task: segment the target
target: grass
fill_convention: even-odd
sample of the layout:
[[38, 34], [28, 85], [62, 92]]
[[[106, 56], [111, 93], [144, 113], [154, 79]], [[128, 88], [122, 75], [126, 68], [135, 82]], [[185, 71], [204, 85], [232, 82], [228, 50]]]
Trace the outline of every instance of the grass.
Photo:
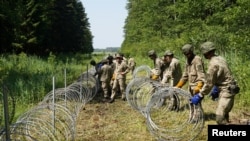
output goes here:
[[[123, 101], [118, 97], [114, 103], [103, 103], [98, 96], [95, 99], [86, 104], [83, 110], [79, 114], [77, 121], [77, 127], [76, 140], [79, 141], [122, 141], [126, 140], [133, 141], [153, 141], [158, 140], [154, 136], [149, 130], [147, 123], [147, 119], [139, 112], [131, 107], [127, 101]], [[203, 99], [204, 121], [204, 126], [201, 132], [195, 140], [196, 141], [206, 141], [208, 137], [207, 132], [208, 125], [216, 125], [215, 118], [215, 112], [217, 105], [217, 101], [212, 101], [208, 96]], [[241, 106], [238, 102], [241, 100], [239, 95], [236, 95], [235, 100], [235, 105], [233, 109], [230, 114], [230, 118], [232, 123], [239, 124], [241, 119], [250, 119], [250, 117], [244, 116], [243, 112], [249, 113], [250, 110]], [[179, 118], [180, 118], [178, 114], [172, 115], [173, 118], [170, 118], [171, 115], [166, 115], [170, 113], [164, 113], [167, 121], [160, 121], [159, 125], [160, 124], [168, 130], [168, 126], [170, 130], [174, 128], [174, 126], [171, 127], [166, 124], [173, 125], [178, 124]], [[192, 131], [192, 127], [184, 129], [183, 133], [195, 132], [195, 130]], [[127, 79], [131, 79], [130, 75]]]
[[[82, 58], [77, 54], [77, 58], [66, 59], [66, 62], [60, 60], [56, 57], [52, 55], [46, 61], [35, 57], [30, 58], [30, 57], [23, 55], [18, 56], [2, 57], [0, 63], [3, 66], [0, 70], [0, 74], [2, 75], [1, 82], [8, 82], [10, 93], [16, 97], [16, 101], [15, 118], [16, 118], [35, 105], [37, 101], [42, 100], [45, 95], [52, 89], [52, 76], [56, 74], [56, 88], [63, 87], [64, 85], [64, 68], [67, 67], [67, 83], [70, 84], [86, 69], [90, 59]], [[84, 108], [80, 112], [77, 119], [75, 137], [76, 141], [122, 141], [126, 140], [133, 141], [155, 141], [156, 139], [150, 132], [147, 126], [146, 118], [140, 113], [131, 107], [127, 101], [123, 101], [119, 98], [113, 103], [103, 103], [97, 95], [93, 100], [86, 104]], [[230, 115], [233, 122], [238, 123], [242, 119], [250, 119], [250, 117], [244, 115], [243, 112], [250, 113], [249, 106], [249, 95], [247, 89], [242, 89], [241, 93], [236, 96], [235, 105]], [[207, 126], [211, 124], [215, 124], [215, 116], [214, 114], [216, 109], [217, 103], [216, 101], [212, 101], [208, 96], [203, 101], [203, 106], [205, 117], [205, 125], [200, 135], [195, 139], [198, 141], [207, 141]], [[152, 61], [146, 58], [135, 58], [139, 67], [142, 64], [148, 64], [152, 65]], [[91, 59], [99, 60], [101, 56], [95, 56]], [[247, 87], [248, 83], [246, 78], [242, 80]], [[127, 78], [129, 82], [131, 78], [130, 73]], [[171, 120], [171, 124], [175, 124], [176, 120]], [[175, 118], [179, 118], [177, 114]], [[161, 121], [163, 123], [167, 122]]]

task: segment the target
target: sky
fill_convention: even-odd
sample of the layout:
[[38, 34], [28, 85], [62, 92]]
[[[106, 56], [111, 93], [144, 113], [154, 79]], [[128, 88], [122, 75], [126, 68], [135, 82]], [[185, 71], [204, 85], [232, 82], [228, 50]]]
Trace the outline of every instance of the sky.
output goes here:
[[90, 24], [90, 29], [93, 36], [93, 47], [96, 49], [104, 49], [108, 47], [121, 47], [121, 45], [124, 39], [124, 33], [123, 28], [125, 24], [125, 20], [127, 16], [127, 12], [126, 7], [127, 0], [81, 0], [82, 3], [84, 8], [85, 8], [85, 12], [87, 15], [88, 20]]

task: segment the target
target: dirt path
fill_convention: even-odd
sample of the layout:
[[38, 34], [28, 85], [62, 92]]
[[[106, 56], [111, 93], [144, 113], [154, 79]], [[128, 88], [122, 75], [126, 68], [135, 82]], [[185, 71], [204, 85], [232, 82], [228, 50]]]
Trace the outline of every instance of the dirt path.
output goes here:
[[77, 131], [76, 140], [79, 141], [129, 141], [127, 140], [136, 141], [145, 141], [143, 140], [152, 141], [156, 140], [151, 135], [147, 129], [146, 120], [140, 113], [131, 108], [131, 107], [127, 102], [120, 99], [116, 99], [114, 103], [110, 104], [111, 103], [106, 103], [96, 100], [86, 105], [84, 109], [80, 113], [78, 117], [77, 126]]

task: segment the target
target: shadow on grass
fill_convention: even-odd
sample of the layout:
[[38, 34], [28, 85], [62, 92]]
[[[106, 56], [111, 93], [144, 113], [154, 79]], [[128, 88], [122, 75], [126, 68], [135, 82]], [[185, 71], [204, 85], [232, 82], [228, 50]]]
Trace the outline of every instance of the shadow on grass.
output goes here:
[[209, 120], [215, 120], [216, 118], [216, 117], [215, 113], [204, 113], [204, 120], [208, 121]]

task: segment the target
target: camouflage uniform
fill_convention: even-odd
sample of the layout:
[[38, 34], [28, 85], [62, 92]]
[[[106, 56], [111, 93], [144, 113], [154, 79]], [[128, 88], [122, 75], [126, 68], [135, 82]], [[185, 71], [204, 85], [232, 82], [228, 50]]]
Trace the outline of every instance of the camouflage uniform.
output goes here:
[[[177, 84], [176, 87], [181, 88], [187, 81], [189, 85], [188, 88], [188, 89], [191, 95], [192, 96], [193, 96], [198, 93], [199, 93], [204, 84], [205, 80], [205, 76], [204, 65], [202, 58], [199, 56], [194, 54], [193, 47], [191, 44], [187, 44], [182, 47], [182, 51], [184, 55], [185, 55], [187, 59], [185, 64], [184, 71], [180, 80]], [[198, 106], [193, 106], [192, 102], [191, 104], [190, 102], [190, 108], [191, 106], [190, 113], [189, 122], [198, 122], [196, 121], [199, 120], [198, 112], [199, 114], [201, 109], [199, 109]]]
[[112, 90], [111, 100], [108, 102], [112, 103], [114, 101], [117, 91], [118, 88], [120, 88], [120, 91], [122, 95], [122, 99], [125, 100], [126, 97], [125, 97], [126, 79], [126, 75], [129, 71], [127, 64], [123, 61], [122, 62], [122, 57], [119, 55], [117, 55], [116, 59], [114, 75], [114, 80]]
[[[209, 93], [214, 85], [218, 87], [219, 89], [219, 95], [218, 106], [216, 110], [216, 120], [218, 124], [227, 124], [229, 121], [229, 113], [232, 109], [234, 104], [234, 98], [235, 94], [231, 93], [229, 88], [230, 88], [231, 83], [234, 82], [234, 79], [226, 61], [223, 57], [219, 56], [217, 56], [213, 54], [209, 60], [209, 61], [206, 80], [205, 84], [199, 93], [203, 96]], [[210, 42], [206, 42], [201, 45], [201, 49], [204, 55], [209, 52], [211, 51], [215, 51], [214, 43]]]
[[104, 98], [106, 98], [106, 100], [109, 96], [109, 91], [111, 90], [110, 86], [110, 82], [112, 75], [112, 70], [111, 66], [110, 66], [106, 63], [108, 63], [108, 60], [105, 59], [102, 61], [103, 65], [100, 70], [100, 74], [101, 78], [100, 76], [102, 91], [103, 89]]
[[114, 76], [113, 76], [115, 68], [115, 64], [116, 62], [113, 58], [113, 56], [110, 56], [106, 59], [108, 59], [108, 65], [111, 66], [112, 72], [112, 76], [110, 81], [110, 85], [109, 83], [111, 90], [110, 89], [109, 93], [110, 91], [109, 96], [111, 96], [112, 89], [114, 80]]
[[[174, 58], [174, 54], [169, 50], [167, 50], [164, 55], [163, 59], [165, 63], [166, 68], [165, 69], [163, 73], [163, 79], [161, 81], [162, 84], [166, 85], [166, 84], [170, 86], [175, 86], [179, 81], [182, 75], [182, 72], [180, 64], [178, 59]], [[170, 98], [170, 102], [169, 100], [168, 105], [169, 110], [175, 110], [179, 107], [178, 106], [177, 102], [178, 103], [177, 99], [178, 99], [176, 95], [172, 95]], [[162, 99], [163, 103], [165, 103], [166, 99]]]
[[187, 44], [182, 47], [183, 55], [184, 53], [187, 57], [186, 63], [184, 69], [184, 71], [180, 80], [176, 86], [180, 88], [188, 81], [189, 86], [188, 89], [190, 91], [191, 95], [196, 95], [194, 94], [199, 93], [199, 91], [202, 87], [204, 83], [205, 79], [204, 63], [203, 62], [202, 58], [199, 56], [194, 54], [193, 51], [193, 46], [189, 44]]
[[156, 52], [153, 50], [151, 50], [148, 52], [148, 56], [153, 60], [154, 66], [154, 67], [151, 71], [151, 79], [159, 81], [163, 78], [162, 77], [164, 65], [163, 60], [158, 57], [157, 56]]
[[169, 63], [168, 68], [167, 66], [163, 73], [163, 78], [161, 82], [162, 84], [166, 84], [167, 83], [171, 85], [169, 86], [176, 86], [179, 81], [182, 75], [182, 70], [180, 65], [179, 60], [173, 57], [173, 53], [170, 51], [166, 51], [164, 55], [165, 56], [164, 60], [167, 60], [165, 59], [168, 55], [168, 57], [172, 56], [171, 59], [169, 57], [167, 63]]
[[136, 64], [135, 60], [133, 59], [135, 58], [130, 57], [128, 61], [128, 66], [130, 70], [132, 75], [133, 75], [133, 72], [135, 68]]

